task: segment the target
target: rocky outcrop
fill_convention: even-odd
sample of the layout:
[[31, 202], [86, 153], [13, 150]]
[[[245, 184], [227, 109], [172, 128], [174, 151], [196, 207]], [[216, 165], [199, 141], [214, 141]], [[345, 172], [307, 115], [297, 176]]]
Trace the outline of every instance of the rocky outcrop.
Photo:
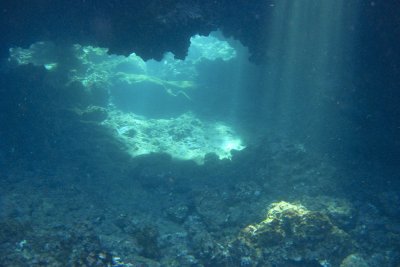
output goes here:
[[241, 250], [245, 249], [254, 265], [250, 266], [259, 266], [255, 263], [260, 263], [266, 260], [274, 266], [291, 266], [295, 264], [299, 266], [337, 266], [343, 258], [347, 256], [351, 250], [353, 246], [349, 235], [332, 223], [329, 217], [321, 212], [311, 211], [299, 204], [294, 204], [286, 202], [278, 202], [270, 205], [266, 218], [258, 224], [250, 225], [243, 229], [240, 234], [237, 241], [237, 247]]
[[2, 32], [2, 43], [0, 47], [2, 58], [6, 55], [10, 47], [19, 46], [26, 47], [37, 41], [53, 41], [60, 44], [72, 44], [93, 45], [109, 48], [110, 53], [127, 55], [134, 52], [146, 60], [152, 58], [160, 60], [165, 52], [171, 51], [178, 58], [185, 58], [190, 42], [190, 37], [196, 34], [206, 35], [213, 31], [220, 29], [240, 40], [256, 54], [256, 43], [252, 40], [261, 38], [260, 27], [264, 26], [264, 8], [266, 4], [259, 1], [244, 3], [240, 1], [204, 1], [194, 0], [162, 1], [158, 0], [146, 1], [79, 1], [71, 2], [45, 0], [41, 1], [23, 1], [19, 0], [1, 3], [0, 31]]

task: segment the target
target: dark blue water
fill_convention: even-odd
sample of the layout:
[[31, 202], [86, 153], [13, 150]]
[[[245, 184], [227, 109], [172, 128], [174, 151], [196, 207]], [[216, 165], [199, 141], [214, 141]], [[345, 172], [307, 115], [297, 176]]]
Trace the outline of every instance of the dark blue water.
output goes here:
[[397, 267], [400, 263], [400, 193], [399, 189], [400, 137], [400, 50], [397, 43], [400, 35], [399, 4], [394, 1], [223, 1], [194, 1], [106, 1], [77, 1], [73, 3], [60, 1], [17, 1], [1, 3], [0, 132], [0, 266], [305, 266], [370, 266]]

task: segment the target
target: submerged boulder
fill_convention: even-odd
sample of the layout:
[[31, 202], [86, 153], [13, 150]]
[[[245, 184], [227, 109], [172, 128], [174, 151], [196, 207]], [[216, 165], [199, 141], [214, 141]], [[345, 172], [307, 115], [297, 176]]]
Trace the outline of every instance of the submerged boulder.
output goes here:
[[356, 254], [352, 254], [348, 256], [347, 256], [340, 265], [340, 267], [370, 267], [370, 266], [361, 255]]
[[349, 235], [332, 223], [328, 216], [318, 211], [311, 211], [299, 204], [295, 204], [281, 201], [270, 205], [265, 219], [257, 224], [250, 225], [244, 228], [239, 235], [238, 240], [240, 246], [247, 248], [254, 262], [261, 262], [266, 260], [271, 263], [281, 266], [289, 266], [293, 263], [297, 263], [300, 266], [335, 266], [339, 264], [341, 259], [348, 255], [353, 246]]

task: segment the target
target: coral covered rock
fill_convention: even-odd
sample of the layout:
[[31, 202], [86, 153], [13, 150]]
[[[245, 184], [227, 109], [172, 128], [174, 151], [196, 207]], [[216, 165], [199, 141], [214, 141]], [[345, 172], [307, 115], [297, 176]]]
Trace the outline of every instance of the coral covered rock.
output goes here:
[[356, 254], [351, 254], [344, 259], [340, 266], [341, 267], [368, 267], [370, 266], [360, 255]]
[[259, 261], [264, 259], [283, 267], [285, 263], [296, 262], [300, 264], [337, 264], [337, 259], [343, 259], [348, 253], [352, 246], [349, 236], [343, 231], [333, 224], [325, 214], [308, 210], [302, 205], [283, 202], [278, 202], [271, 205], [264, 220], [258, 224], [250, 225], [243, 229], [238, 238], [242, 245], [244, 244], [251, 250], [255, 261]]

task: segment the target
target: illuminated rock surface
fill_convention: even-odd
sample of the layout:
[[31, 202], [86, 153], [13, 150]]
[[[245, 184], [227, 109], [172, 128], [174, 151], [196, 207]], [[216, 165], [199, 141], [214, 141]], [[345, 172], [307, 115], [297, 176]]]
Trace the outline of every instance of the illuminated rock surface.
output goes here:
[[217, 123], [203, 122], [193, 116], [193, 114], [184, 114], [176, 118], [166, 119], [148, 119], [132, 114], [128, 114], [116, 111], [110, 111], [108, 118], [102, 124], [114, 131], [116, 138], [120, 139], [126, 147], [126, 151], [133, 156], [143, 155], [153, 153], [167, 153], [176, 159], [185, 160], [193, 160], [200, 164], [204, 163], [204, 158], [206, 154], [213, 153], [217, 155], [219, 159], [231, 159], [231, 150], [242, 150], [244, 147], [240, 138], [236, 135], [232, 129], [222, 123]]
[[308, 210], [302, 205], [284, 202], [272, 203], [266, 217], [263, 221], [257, 224], [247, 226], [241, 233], [239, 239], [242, 242], [252, 251], [254, 257], [253, 262], [261, 262], [265, 259], [272, 264], [274, 263], [283, 266], [292, 262], [298, 262], [304, 264], [315, 264], [319, 262], [323, 267], [325, 261], [328, 267], [331, 264], [337, 264], [337, 260], [347, 255], [352, 248], [351, 240], [349, 235], [334, 225], [327, 216], [319, 212], [313, 212]]

